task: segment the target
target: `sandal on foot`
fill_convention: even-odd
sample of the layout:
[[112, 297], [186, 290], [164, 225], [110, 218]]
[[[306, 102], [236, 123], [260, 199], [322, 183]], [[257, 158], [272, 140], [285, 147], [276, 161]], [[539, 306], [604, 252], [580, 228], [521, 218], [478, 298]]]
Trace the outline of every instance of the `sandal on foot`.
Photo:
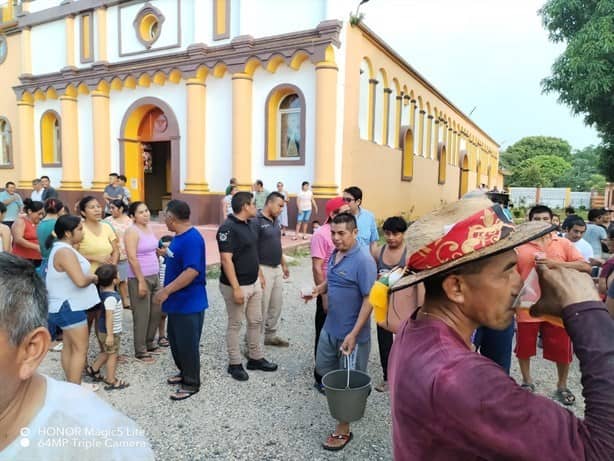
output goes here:
[[199, 391], [193, 391], [182, 389], [178, 389], [176, 392], [170, 395], [170, 399], [176, 401], [184, 400], [190, 397], [198, 392]]
[[160, 336], [158, 340], [158, 345], [162, 347], [169, 347], [170, 345], [168, 338], [165, 336]]
[[172, 376], [167, 379], [167, 384], [171, 385], [175, 385], [180, 384], [183, 382], [183, 377], [180, 375], [174, 375], [176, 376]]
[[93, 381], [97, 382], [103, 380], [100, 370], [94, 370], [93, 367], [88, 365], [85, 369], [85, 371], [86, 375], [93, 379]]
[[[348, 434], [338, 434], [332, 433], [322, 445], [325, 450], [332, 451], [337, 451], [341, 450], [351, 441], [353, 437], [353, 433], [351, 432]], [[336, 442], [342, 442], [341, 444], [337, 444]]]
[[148, 350], [146, 351], [150, 354], [156, 355], [160, 355], [162, 352], [161, 348], [156, 346], [156, 347], [146, 349]]
[[150, 364], [155, 362], [155, 359], [148, 353], [143, 353], [145, 354], [140, 354], [135, 356], [135, 359], [143, 363]]
[[128, 356], [124, 354], [120, 354], [119, 356], [118, 354], [118, 360], [117, 358], [118, 363], [127, 363], [129, 362], [129, 358]]
[[536, 389], [535, 385], [532, 383], [523, 383], [521, 386], [521, 388], [529, 392], [534, 393], [535, 393]]
[[564, 389], [557, 389], [557, 390], [554, 395], [554, 398], [563, 404], [567, 406], [572, 405], [574, 404], [576, 399], [573, 393], [567, 388], [562, 388]]
[[104, 387], [105, 391], [120, 390], [129, 387], [129, 383], [125, 381], [118, 379], [114, 379], [116, 380], [112, 383], [105, 380], [104, 379], [104, 383], [107, 385], [105, 386]]

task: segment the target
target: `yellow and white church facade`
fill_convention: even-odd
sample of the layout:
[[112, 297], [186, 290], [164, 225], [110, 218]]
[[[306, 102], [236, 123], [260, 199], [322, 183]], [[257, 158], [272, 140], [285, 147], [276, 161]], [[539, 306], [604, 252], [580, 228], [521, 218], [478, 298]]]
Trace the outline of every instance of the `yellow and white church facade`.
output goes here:
[[482, 184], [501, 187], [497, 143], [364, 24], [350, 25], [348, 13], [356, 7], [355, 0], [0, 0], [0, 182], [15, 181], [21, 190], [29, 190], [32, 179], [46, 174], [68, 202], [90, 192], [100, 194], [111, 171], [126, 174], [133, 199], [145, 199], [152, 209], [160, 209], [164, 199], [179, 198], [191, 203], [195, 223], [218, 223], [219, 201], [231, 176], [245, 189], [260, 178], [271, 191], [280, 180], [289, 192], [299, 192], [302, 180], [311, 181], [316, 199], [324, 201], [352, 184], [363, 188], [364, 204], [380, 218], [401, 213], [420, 215]]

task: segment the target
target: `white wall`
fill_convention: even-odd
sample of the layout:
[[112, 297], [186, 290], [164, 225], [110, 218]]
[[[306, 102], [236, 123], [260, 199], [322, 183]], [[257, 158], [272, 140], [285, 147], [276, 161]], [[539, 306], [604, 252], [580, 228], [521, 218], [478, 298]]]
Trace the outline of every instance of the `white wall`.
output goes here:
[[[254, 74], [253, 98], [252, 159], [252, 180], [259, 179], [263, 180], [266, 189], [273, 190], [277, 181], [282, 179], [289, 193], [297, 193], [300, 189], [301, 181], [313, 182], [315, 147], [315, 68], [310, 62], [306, 61], [297, 72], [283, 65], [273, 74], [260, 68]], [[305, 166], [264, 166], [265, 144], [265, 109], [266, 99], [272, 89], [276, 86], [285, 83], [292, 84], [300, 88], [305, 98], [305, 136], [303, 141], [305, 145]]]
[[[61, 116], [60, 100], [55, 100], [37, 101], [34, 107], [34, 138], [36, 175], [39, 177], [42, 175], [46, 175], [50, 177], [51, 182], [54, 187], [59, 187], [62, 176], [62, 167], [42, 167], [41, 134], [41, 116], [48, 110], [54, 110]], [[62, 123], [62, 130], [67, 128]]]
[[223, 78], [215, 78], [211, 76], [206, 80], [206, 133], [205, 137], [206, 149], [206, 179], [211, 190], [215, 192], [223, 191], [232, 175], [232, 87], [230, 74], [226, 73]]
[[325, 17], [327, 0], [257, 0], [240, 0], [240, 14], [238, 35], [251, 35], [255, 37], [263, 37], [315, 28]]
[[58, 6], [63, 1], [59, 0], [38, 0], [30, 2], [30, 12], [32, 13]]
[[32, 65], [32, 73], [35, 75], [57, 72], [66, 65], [65, 26], [64, 19], [32, 27], [31, 33]]

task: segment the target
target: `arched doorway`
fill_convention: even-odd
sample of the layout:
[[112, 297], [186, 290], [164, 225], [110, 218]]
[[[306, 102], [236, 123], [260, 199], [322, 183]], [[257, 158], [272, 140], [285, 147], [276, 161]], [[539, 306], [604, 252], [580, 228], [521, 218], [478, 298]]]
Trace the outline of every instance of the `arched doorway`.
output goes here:
[[179, 129], [177, 120], [171, 108], [163, 101], [157, 98], [148, 97], [137, 100], [129, 107], [124, 116], [121, 124], [120, 147], [120, 171], [126, 175], [133, 200], [142, 200], [146, 202], [153, 213], [157, 213], [164, 208], [166, 202], [179, 192], [180, 186], [179, 141]]
[[460, 151], [460, 163], [461, 167], [460, 170], [459, 193], [459, 199], [468, 192], [469, 184], [469, 160], [466, 151]]

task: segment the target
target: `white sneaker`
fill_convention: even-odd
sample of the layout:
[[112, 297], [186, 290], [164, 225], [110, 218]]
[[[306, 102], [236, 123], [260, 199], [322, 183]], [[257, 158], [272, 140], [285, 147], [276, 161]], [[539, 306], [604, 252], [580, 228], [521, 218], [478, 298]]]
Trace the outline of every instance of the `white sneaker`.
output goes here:
[[58, 352], [62, 351], [63, 347], [63, 342], [60, 342], [50, 349], [50, 350], [54, 352]]
[[84, 382], [82, 382], [81, 385], [83, 388], [93, 392], [95, 392], [99, 390], [99, 386], [96, 384]]

